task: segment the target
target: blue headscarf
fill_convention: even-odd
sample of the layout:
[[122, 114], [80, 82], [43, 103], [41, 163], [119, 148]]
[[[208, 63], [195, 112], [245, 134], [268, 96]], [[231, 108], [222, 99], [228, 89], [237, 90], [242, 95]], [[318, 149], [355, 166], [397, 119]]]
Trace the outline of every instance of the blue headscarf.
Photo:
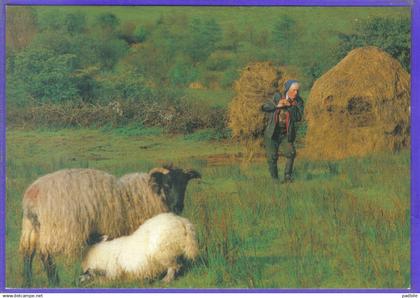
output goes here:
[[288, 91], [292, 85], [292, 84], [296, 83], [300, 83], [296, 80], [288, 80], [285, 84], [285, 93], [284, 93], [286, 97]]

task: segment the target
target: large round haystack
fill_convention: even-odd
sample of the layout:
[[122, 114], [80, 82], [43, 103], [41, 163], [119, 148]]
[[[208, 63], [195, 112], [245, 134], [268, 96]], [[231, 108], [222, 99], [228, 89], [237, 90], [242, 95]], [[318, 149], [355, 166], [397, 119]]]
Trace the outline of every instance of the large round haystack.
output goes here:
[[242, 70], [240, 77], [234, 84], [234, 88], [236, 95], [229, 106], [228, 117], [228, 125], [232, 132], [233, 138], [239, 141], [243, 144], [247, 158], [251, 158], [253, 154], [261, 147], [262, 137], [266, 122], [266, 115], [261, 110], [261, 105], [267, 100], [272, 98], [276, 89], [274, 86], [276, 82], [281, 91], [286, 81], [290, 78], [292, 72], [283, 67], [274, 67], [271, 62], [256, 62], [248, 65]]
[[394, 151], [409, 145], [410, 78], [408, 73], [404, 70], [398, 61], [383, 51], [375, 47], [366, 47], [353, 50], [341, 61], [315, 82], [309, 96], [306, 108], [306, 118], [308, 126], [304, 154], [309, 157], [319, 159], [339, 159], [351, 156], [362, 156], [368, 153], [383, 151]]

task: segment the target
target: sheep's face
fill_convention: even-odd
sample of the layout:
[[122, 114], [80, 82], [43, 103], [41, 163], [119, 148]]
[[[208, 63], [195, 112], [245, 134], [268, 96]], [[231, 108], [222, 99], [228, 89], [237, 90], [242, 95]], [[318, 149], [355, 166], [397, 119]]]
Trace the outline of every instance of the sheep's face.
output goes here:
[[163, 192], [165, 194], [166, 200], [167, 205], [170, 211], [179, 214], [183, 211], [184, 205], [184, 201], [186, 188], [189, 180], [196, 178], [201, 178], [201, 175], [197, 171], [193, 170], [186, 170], [170, 167], [172, 168], [163, 168], [160, 170], [155, 169], [150, 172], [151, 178], [153, 182], [155, 192], [159, 193]]

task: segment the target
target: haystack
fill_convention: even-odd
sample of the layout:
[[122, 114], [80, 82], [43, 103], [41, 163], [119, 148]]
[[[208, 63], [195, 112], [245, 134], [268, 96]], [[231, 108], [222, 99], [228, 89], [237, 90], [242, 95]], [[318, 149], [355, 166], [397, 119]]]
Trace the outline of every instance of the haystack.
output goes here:
[[267, 100], [272, 98], [276, 90], [274, 86], [276, 81], [281, 91], [287, 79], [289, 79], [291, 71], [283, 67], [274, 67], [271, 62], [256, 62], [248, 65], [242, 70], [240, 77], [234, 84], [234, 88], [236, 95], [229, 106], [228, 117], [228, 125], [232, 132], [232, 137], [243, 145], [246, 159], [251, 159], [256, 152], [260, 150], [262, 142], [262, 137], [266, 122], [266, 115], [261, 110], [261, 105]]
[[302, 153], [310, 158], [319, 159], [339, 159], [351, 156], [362, 156], [368, 153], [383, 151], [393, 151], [409, 146], [410, 140], [409, 132], [410, 122], [410, 77], [397, 60], [378, 48], [374, 47], [365, 47], [353, 50], [341, 61], [315, 82], [309, 96], [306, 108], [306, 118], [308, 126], [305, 149]]

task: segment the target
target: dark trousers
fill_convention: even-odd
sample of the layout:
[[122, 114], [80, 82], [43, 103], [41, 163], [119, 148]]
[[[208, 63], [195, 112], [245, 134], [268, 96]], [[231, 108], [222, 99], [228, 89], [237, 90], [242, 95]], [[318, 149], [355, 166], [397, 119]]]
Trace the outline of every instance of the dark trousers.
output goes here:
[[284, 180], [291, 180], [292, 176], [294, 159], [295, 159], [296, 153], [295, 147], [293, 141], [292, 143], [288, 142], [287, 138], [287, 134], [284, 129], [277, 126], [272, 137], [265, 137], [265, 147], [267, 160], [270, 174], [273, 179], [278, 179], [278, 170], [277, 163], [279, 155], [279, 150], [281, 145], [282, 152], [286, 158], [286, 162], [284, 172]]

